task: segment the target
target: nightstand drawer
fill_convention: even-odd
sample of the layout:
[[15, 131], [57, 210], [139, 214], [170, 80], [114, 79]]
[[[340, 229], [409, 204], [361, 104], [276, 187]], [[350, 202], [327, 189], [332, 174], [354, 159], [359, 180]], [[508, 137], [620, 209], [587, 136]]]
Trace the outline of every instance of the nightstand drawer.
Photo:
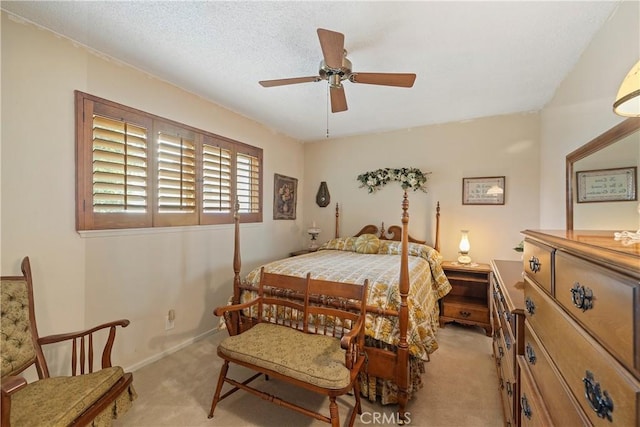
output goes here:
[[443, 305], [443, 316], [450, 318], [452, 318], [487, 324], [489, 323], [489, 311], [487, 307], [480, 304], [474, 304], [455, 297], [451, 297], [444, 300]]

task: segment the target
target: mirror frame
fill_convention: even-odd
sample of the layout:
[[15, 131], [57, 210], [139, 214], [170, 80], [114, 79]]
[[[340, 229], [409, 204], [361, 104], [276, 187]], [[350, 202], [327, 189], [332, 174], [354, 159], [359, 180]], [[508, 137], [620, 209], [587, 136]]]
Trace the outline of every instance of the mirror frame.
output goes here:
[[607, 147], [633, 133], [640, 129], [640, 117], [631, 117], [618, 124], [589, 142], [575, 150], [566, 156], [566, 230], [573, 230], [573, 215], [574, 211], [573, 204], [575, 187], [574, 168], [574, 163], [594, 153]]

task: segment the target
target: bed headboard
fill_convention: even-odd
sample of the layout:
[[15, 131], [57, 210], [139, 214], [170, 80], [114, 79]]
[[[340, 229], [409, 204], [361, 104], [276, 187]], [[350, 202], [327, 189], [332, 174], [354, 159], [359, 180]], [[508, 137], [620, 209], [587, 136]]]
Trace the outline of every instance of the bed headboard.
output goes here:
[[[372, 224], [366, 225], [353, 236], [356, 237], [365, 234], [375, 234], [379, 239], [386, 240], [401, 241], [402, 237], [402, 226], [393, 225], [385, 230], [384, 222], [383, 221], [380, 228]], [[439, 241], [440, 241], [439, 237], [440, 205], [438, 200], [436, 208], [436, 223], [435, 240], [433, 244], [435, 250], [440, 251]], [[336, 203], [335, 237], [339, 238], [339, 205]], [[413, 243], [426, 244], [425, 240], [417, 239], [408, 234], [408, 241]]]

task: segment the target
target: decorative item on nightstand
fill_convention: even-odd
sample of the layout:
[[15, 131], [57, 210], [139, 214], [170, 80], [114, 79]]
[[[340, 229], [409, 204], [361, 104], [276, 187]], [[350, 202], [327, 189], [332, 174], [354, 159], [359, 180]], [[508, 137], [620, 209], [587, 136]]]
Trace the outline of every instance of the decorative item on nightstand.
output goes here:
[[463, 264], [471, 264], [471, 259], [468, 255], [470, 248], [470, 244], [468, 236], [469, 230], [461, 230], [462, 236], [459, 245], [459, 251], [460, 255], [458, 258], [458, 263]]
[[321, 231], [320, 228], [316, 227], [316, 224], [314, 220], [312, 227], [308, 228], [307, 232], [311, 237], [311, 239], [309, 249], [313, 251], [317, 249], [318, 247], [317, 241], [317, 237]]

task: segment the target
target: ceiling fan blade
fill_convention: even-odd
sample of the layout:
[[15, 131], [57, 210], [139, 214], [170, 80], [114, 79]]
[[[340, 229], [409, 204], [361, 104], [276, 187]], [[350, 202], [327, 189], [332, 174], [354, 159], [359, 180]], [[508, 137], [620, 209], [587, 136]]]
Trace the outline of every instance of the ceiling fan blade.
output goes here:
[[317, 31], [325, 62], [328, 67], [336, 69], [342, 67], [342, 60], [344, 56], [344, 34], [320, 28], [318, 28]]
[[341, 112], [347, 110], [347, 104], [346, 97], [343, 86], [331, 86], [330, 88], [331, 108], [333, 113]]
[[307, 77], [303, 77], [280, 79], [259, 81], [259, 84], [265, 87], [270, 87], [277, 86], [294, 84], [312, 82], [316, 82], [322, 80], [320, 76], [311, 76]]
[[358, 83], [379, 85], [403, 87], [412, 87], [416, 78], [416, 74], [404, 73], [352, 73], [348, 80], [354, 83]]

